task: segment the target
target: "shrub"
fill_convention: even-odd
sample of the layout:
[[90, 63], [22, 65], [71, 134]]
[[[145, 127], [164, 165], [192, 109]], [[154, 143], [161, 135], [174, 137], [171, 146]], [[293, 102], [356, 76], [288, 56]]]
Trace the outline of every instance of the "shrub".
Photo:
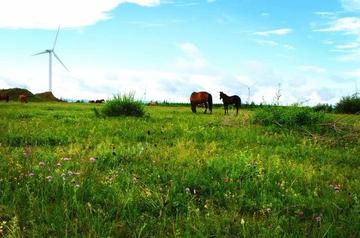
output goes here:
[[359, 114], [360, 112], [360, 98], [357, 92], [351, 96], [346, 96], [344, 97], [337, 103], [335, 108], [336, 112], [340, 113]]
[[317, 105], [313, 107], [313, 110], [316, 112], [321, 112], [319, 111], [326, 112], [333, 112], [334, 109], [332, 105], [328, 104], [317, 104]]
[[133, 116], [140, 117], [144, 116], [144, 106], [142, 102], [134, 99], [134, 93], [128, 93], [130, 94], [118, 95], [114, 96], [112, 100], [108, 100], [105, 104], [102, 110], [103, 114], [107, 116]]
[[275, 125], [289, 127], [297, 127], [301, 126], [312, 127], [324, 122], [326, 120], [324, 112], [314, 112], [311, 108], [301, 107], [282, 107], [272, 106], [256, 110], [253, 118], [253, 122], [259, 124], [268, 126], [269, 125]]

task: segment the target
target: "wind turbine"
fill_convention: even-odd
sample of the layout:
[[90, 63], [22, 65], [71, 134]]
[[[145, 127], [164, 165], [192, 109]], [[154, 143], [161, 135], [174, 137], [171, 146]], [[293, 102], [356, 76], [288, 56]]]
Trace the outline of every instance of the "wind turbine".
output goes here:
[[68, 69], [60, 59], [57, 55], [54, 50], [56, 45], [57, 40], [60, 28], [60, 26], [59, 25], [58, 30], [55, 39], [52, 49], [48, 49], [44, 51], [37, 53], [31, 56], [41, 55], [39, 54], [44, 54], [48, 53], [49, 55], [49, 91], [52, 92], [52, 56], [54, 56], [62, 65], [67, 71], [69, 71]]
[[247, 100], [248, 104], [250, 104], [251, 98], [251, 88], [257, 84], [257, 82], [256, 82], [251, 85], [244, 84], [248, 90], [248, 96]]

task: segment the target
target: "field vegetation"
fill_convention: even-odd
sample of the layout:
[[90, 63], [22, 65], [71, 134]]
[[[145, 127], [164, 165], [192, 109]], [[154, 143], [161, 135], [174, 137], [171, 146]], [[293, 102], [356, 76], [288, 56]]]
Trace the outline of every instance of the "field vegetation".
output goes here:
[[357, 93], [354, 94], [350, 96], [346, 96], [344, 97], [336, 104], [336, 108], [335, 108], [338, 113], [358, 114], [360, 114], [360, 95]]
[[103, 117], [93, 112], [102, 112], [104, 105], [65, 103], [31, 103], [25, 104], [0, 102], [0, 237], [295, 237], [360, 237], [360, 152], [359, 139], [360, 121], [357, 115], [328, 114], [295, 108], [273, 109], [240, 110], [239, 117], [232, 110], [228, 116], [223, 115], [223, 109], [216, 108], [211, 115], [193, 114], [188, 106], [148, 106], [144, 108], [145, 117]]

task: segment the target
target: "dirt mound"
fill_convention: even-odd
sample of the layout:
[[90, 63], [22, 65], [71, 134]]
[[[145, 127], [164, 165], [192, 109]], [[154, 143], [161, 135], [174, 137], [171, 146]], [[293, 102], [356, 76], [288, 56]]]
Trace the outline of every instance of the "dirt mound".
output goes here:
[[62, 101], [60, 100], [53, 95], [52, 92], [48, 91], [49, 92], [45, 92], [36, 94], [34, 95], [36, 96], [42, 100], [43, 101]]

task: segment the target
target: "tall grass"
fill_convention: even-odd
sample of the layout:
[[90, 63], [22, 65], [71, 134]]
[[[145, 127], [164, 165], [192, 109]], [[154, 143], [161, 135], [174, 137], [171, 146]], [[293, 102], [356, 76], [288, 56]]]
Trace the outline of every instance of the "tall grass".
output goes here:
[[107, 116], [112, 116], [110, 117], [119, 116], [132, 116], [139, 117], [144, 116], [145, 112], [144, 111], [144, 104], [140, 101], [135, 100], [134, 97], [134, 93], [128, 93], [130, 94], [117, 95], [113, 97], [113, 99], [107, 101], [102, 109], [102, 112]]

